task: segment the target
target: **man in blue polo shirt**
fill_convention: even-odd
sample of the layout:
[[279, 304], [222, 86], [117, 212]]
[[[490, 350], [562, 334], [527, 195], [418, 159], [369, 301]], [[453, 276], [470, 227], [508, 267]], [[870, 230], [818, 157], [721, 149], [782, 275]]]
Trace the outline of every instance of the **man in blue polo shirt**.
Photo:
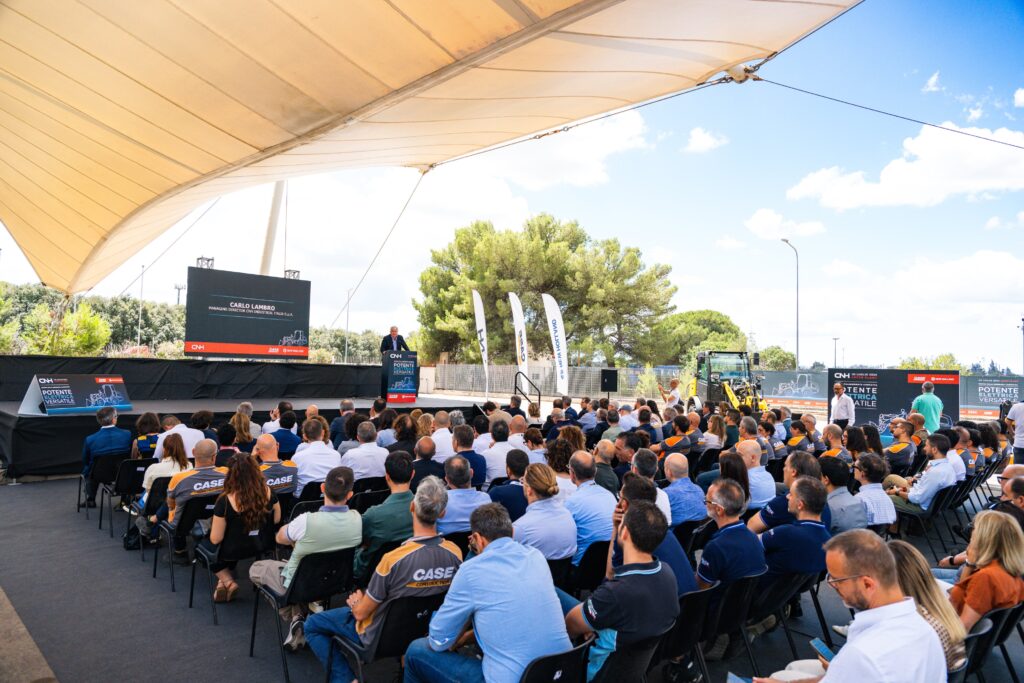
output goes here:
[[820, 573], [825, 570], [825, 554], [823, 547], [832, 535], [821, 521], [822, 511], [826, 508], [827, 492], [824, 485], [820, 480], [809, 477], [798, 477], [793, 483], [787, 496], [789, 512], [796, 518], [793, 523], [776, 527], [767, 531], [761, 536], [768, 572], [762, 577], [760, 585], [764, 588], [781, 575]]
[[[747, 525], [752, 532], [759, 534], [772, 528], [795, 521], [795, 517], [789, 512], [786, 494], [780, 494], [774, 498], [757, 513], [748, 520]], [[821, 480], [821, 469], [817, 458], [806, 451], [794, 451], [787, 456], [783, 470], [784, 482], [787, 490], [798, 476], [806, 476]], [[827, 529], [831, 524], [831, 513], [827, 506], [822, 513], [822, 519]]]
[[765, 556], [763, 547], [757, 536], [744, 526], [740, 519], [746, 508], [744, 491], [736, 481], [729, 479], [718, 479], [709, 488], [706, 500], [708, 513], [718, 527], [717, 531], [705, 547], [695, 576], [700, 588], [706, 588], [719, 581], [727, 585], [741, 578], [761, 573], [765, 568]]
[[[561, 609], [548, 566], [540, 552], [512, 541], [513, 525], [504, 507], [494, 502], [475, 509], [470, 519], [471, 531], [469, 543], [476, 556], [464, 562], [456, 573], [443, 604], [430, 621], [429, 636], [412, 641], [406, 652], [404, 680], [408, 683], [453, 680], [465, 682], [517, 683], [530, 662], [539, 657], [566, 651], [571, 647]], [[475, 640], [484, 658], [463, 655], [453, 650]]]
[[577, 527], [577, 550], [573, 558], [573, 564], [578, 566], [588, 547], [595, 542], [611, 540], [612, 533], [612, 518], [617, 502], [614, 495], [594, 482], [596, 474], [596, 462], [593, 455], [585, 451], [577, 451], [570, 459], [569, 465], [571, 481], [577, 486], [577, 490], [565, 500], [565, 507], [572, 515]]
[[444, 535], [459, 532], [466, 532], [470, 530], [470, 516], [479, 506], [492, 502], [488, 494], [473, 489], [470, 484], [472, 473], [469, 463], [463, 456], [455, 455], [448, 458], [444, 464], [445, 480], [449, 487], [448, 498], [445, 515], [438, 522], [438, 532]]

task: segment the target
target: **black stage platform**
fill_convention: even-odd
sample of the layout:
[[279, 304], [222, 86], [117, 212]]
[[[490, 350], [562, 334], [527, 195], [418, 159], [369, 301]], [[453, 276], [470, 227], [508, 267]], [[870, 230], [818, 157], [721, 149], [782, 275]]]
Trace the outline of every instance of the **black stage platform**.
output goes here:
[[[161, 415], [174, 414], [187, 423], [189, 416], [200, 409], [215, 412], [215, 427], [230, 418], [240, 401], [250, 401], [255, 407], [255, 420], [261, 423], [269, 420], [269, 411], [281, 400], [291, 401], [301, 420], [305, 408], [314, 403], [328, 422], [338, 415], [341, 398], [351, 398], [359, 411], [368, 411], [379, 389], [381, 366], [318, 365], [305, 363], [85, 358], [10, 356], [0, 358], [0, 461], [9, 476], [74, 474], [81, 471], [81, 448], [84, 437], [98, 429], [95, 418], [90, 415], [27, 417], [17, 415], [21, 400], [35, 374], [121, 374], [133, 403], [133, 410], [119, 415], [118, 426], [134, 431], [137, 416], [150, 411]], [[479, 411], [472, 402], [443, 398], [421, 398], [415, 403], [389, 405], [402, 413], [418, 408], [429, 411], [462, 409], [470, 421]]]

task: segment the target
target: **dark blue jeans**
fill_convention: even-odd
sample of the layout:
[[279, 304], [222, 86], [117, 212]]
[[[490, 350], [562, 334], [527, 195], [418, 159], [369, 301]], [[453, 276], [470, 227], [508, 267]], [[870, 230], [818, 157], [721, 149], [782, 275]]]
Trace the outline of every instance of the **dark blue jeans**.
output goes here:
[[[304, 622], [304, 635], [311, 649], [326, 669], [329, 654], [332, 648], [331, 639], [335, 634], [359, 646], [361, 642], [355, 627], [356, 623], [350, 608], [344, 607], [309, 615]], [[334, 648], [331, 683], [350, 683], [355, 675], [349, 666], [347, 661], [338, 648]]]
[[406, 651], [404, 683], [469, 683], [484, 682], [482, 670], [482, 660], [448, 651], [437, 652], [431, 649], [427, 638], [421, 638], [412, 642]]

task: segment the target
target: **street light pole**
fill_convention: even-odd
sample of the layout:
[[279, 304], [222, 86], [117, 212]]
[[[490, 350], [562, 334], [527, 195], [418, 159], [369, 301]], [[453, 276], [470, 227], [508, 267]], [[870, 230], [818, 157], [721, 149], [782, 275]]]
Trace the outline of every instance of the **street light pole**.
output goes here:
[[796, 247], [786, 238], [782, 238], [781, 240], [793, 249], [796, 259], [796, 369], [799, 370], [799, 311], [800, 307], [799, 302], [799, 253]]
[[837, 367], [837, 343], [840, 338], [838, 337], [833, 337], [834, 345], [834, 358], [833, 367]]
[[352, 292], [352, 289], [347, 289], [346, 316], [345, 338], [344, 357], [344, 363], [347, 364], [348, 360], [349, 336], [349, 316]]

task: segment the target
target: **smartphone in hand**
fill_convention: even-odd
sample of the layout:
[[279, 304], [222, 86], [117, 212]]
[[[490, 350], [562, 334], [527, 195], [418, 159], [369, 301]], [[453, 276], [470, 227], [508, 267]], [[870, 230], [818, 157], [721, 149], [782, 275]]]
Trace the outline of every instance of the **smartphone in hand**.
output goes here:
[[727, 675], [726, 683], [752, 683], [752, 679], [739, 676], [729, 671]]
[[835, 654], [821, 639], [817, 638], [810, 641], [810, 644], [815, 650], [825, 661], [830, 662], [834, 658]]

